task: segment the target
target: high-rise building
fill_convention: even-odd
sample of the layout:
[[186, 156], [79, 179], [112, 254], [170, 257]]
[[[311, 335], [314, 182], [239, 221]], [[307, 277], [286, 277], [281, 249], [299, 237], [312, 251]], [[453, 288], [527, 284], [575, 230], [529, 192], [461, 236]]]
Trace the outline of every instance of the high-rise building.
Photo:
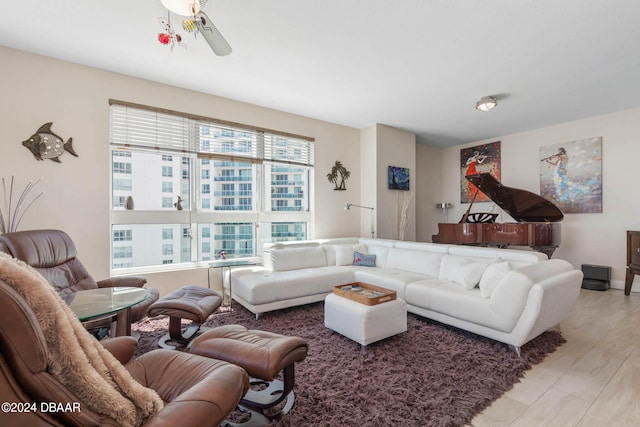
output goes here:
[[[211, 260], [219, 257], [223, 251], [228, 258], [256, 256], [256, 243], [307, 239], [307, 221], [294, 221], [280, 217], [277, 213], [308, 212], [309, 168], [302, 166], [221, 159], [216, 157], [164, 154], [154, 151], [113, 149], [112, 154], [112, 207], [115, 216], [120, 211], [135, 211], [135, 223], [115, 223], [112, 229], [113, 269]], [[207, 151], [213, 144], [229, 153], [237, 154], [252, 150], [250, 136], [224, 129], [207, 129], [200, 134], [201, 151]]]

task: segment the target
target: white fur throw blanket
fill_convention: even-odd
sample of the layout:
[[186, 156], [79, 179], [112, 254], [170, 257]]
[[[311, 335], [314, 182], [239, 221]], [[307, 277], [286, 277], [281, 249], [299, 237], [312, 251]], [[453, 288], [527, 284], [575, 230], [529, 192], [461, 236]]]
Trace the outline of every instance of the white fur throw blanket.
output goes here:
[[45, 337], [48, 351], [48, 372], [67, 387], [89, 408], [114, 420], [114, 422], [124, 426], [137, 426], [163, 407], [163, 402], [155, 391], [143, 386], [132, 377], [123, 365], [88, 332], [74, 314], [46, 280], [32, 268], [24, 263], [0, 251], [0, 278], [14, 288], [28, 303], [37, 317]]

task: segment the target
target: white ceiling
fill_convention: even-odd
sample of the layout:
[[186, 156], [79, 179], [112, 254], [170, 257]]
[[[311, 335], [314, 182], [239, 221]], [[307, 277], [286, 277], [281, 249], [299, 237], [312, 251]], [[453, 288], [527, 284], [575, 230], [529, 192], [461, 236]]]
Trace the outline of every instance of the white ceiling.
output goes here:
[[[454, 145], [640, 106], [640, 0], [627, 0], [209, 0], [205, 10], [233, 48], [231, 56], [215, 57], [204, 41], [184, 32], [176, 15], [171, 20], [189, 48], [161, 46], [156, 37], [162, 29], [157, 18], [167, 14], [159, 0], [3, 0], [0, 17], [0, 45], [139, 77], [357, 128], [379, 123], [415, 132], [419, 142], [437, 146]], [[475, 110], [475, 102], [484, 95], [498, 96], [499, 106], [486, 114]]]

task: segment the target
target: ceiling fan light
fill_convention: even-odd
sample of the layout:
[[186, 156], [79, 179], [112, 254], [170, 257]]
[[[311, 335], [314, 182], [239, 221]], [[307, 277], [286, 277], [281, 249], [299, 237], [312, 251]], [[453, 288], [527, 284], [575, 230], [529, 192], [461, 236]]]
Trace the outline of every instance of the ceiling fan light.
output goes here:
[[192, 16], [196, 14], [191, 12], [196, 9], [196, 13], [200, 11], [200, 0], [160, 0], [163, 5], [169, 10], [174, 13], [178, 15], [185, 16]]
[[497, 100], [493, 97], [489, 96], [485, 96], [480, 99], [476, 104], [476, 109], [477, 109], [484, 112], [490, 111], [492, 109], [497, 106]]

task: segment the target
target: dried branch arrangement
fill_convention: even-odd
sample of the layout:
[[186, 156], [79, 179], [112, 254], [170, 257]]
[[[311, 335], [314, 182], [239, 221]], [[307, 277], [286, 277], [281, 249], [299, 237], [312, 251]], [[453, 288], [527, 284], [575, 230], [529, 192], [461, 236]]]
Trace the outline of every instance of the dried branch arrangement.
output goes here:
[[2, 179], [2, 183], [4, 195], [4, 208], [0, 207], [0, 234], [4, 233], [15, 232], [24, 215], [31, 205], [40, 197], [45, 193], [42, 192], [28, 202], [29, 196], [33, 190], [41, 180], [41, 178], [34, 182], [30, 181], [15, 201], [14, 198], [14, 177], [12, 174], [8, 189], [6, 183], [4, 176]]

